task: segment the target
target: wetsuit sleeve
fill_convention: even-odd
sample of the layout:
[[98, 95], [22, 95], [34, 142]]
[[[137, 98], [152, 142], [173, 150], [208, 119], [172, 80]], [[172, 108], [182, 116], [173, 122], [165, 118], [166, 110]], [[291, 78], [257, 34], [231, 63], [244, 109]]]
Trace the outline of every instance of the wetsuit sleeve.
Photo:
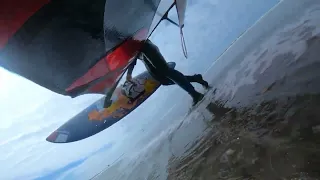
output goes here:
[[130, 75], [131, 76], [134, 68], [136, 64], [137, 60], [136, 58], [129, 66], [128, 68], [127, 75], [127, 76]]

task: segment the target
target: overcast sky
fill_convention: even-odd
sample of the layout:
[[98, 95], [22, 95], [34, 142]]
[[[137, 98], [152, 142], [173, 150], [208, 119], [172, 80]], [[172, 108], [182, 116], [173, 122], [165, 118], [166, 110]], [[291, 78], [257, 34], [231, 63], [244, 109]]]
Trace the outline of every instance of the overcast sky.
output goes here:
[[[97, 95], [87, 95], [73, 99], [56, 94], [16, 75], [10, 73], [0, 68], [0, 107], [1, 111], [0, 120], [0, 179], [32, 179], [37, 178], [50, 179], [54, 178], [71, 179], [87, 179], [103, 169], [117, 159], [124, 153], [134, 146], [134, 141], [128, 140], [131, 135], [147, 124], [149, 120], [156, 118], [155, 106], [149, 105], [157, 103], [157, 108], [163, 107], [162, 111], [166, 110], [163, 103], [159, 102], [159, 98], [169, 98], [171, 92], [180, 90], [174, 87], [167, 87], [161, 88], [143, 105], [144, 111], [154, 112], [150, 114], [143, 114], [142, 107], [138, 109], [123, 120], [110, 128], [96, 135], [81, 141], [69, 144], [54, 144], [46, 142], [45, 138], [53, 131], [69, 119], [101, 96]], [[189, 54], [189, 58], [185, 59], [181, 50], [179, 32], [176, 27], [167, 23], [161, 24], [152, 39], [157, 43], [168, 60], [177, 62], [177, 69], [187, 73], [205, 72], [212, 63], [232, 42], [236, 38], [279, 1], [277, 0], [244, 0], [240, 1], [224, 0], [189, 0], [186, 17], [185, 36]], [[143, 67], [140, 62], [134, 74], [143, 71]], [[132, 123], [139, 117], [139, 123]], [[147, 127], [152, 131], [152, 124]], [[179, 96], [187, 96], [184, 92]], [[171, 17], [176, 18], [172, 12]], [[187, 105], [181, 107], [187, 108]]]

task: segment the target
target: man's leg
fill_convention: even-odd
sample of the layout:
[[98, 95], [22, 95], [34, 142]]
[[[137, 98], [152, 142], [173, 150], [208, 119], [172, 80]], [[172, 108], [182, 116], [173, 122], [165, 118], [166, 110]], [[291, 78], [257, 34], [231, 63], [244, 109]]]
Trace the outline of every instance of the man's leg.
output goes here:
[[159, 50], [158, 47], [149, 41], [147, 41], [142, 49], [142, 51], [145, 56], [144, 61], [148, 61], [151, 64], [156, 68], [157, 72], [161, 73], [160, 75], [166, 76], [176, 84], [180, 86], [183, 89], [188, 92], [188, 94], [192, 96], [194, 103], [195, 104], [203, 98], [203, 94], [197, 92], [185, 76], [180, 72], [174, 69], [171, 69], [167, 64], [167, 63], [162, 55]]
[[[205, 88], [208, 89], [209, 87], [209, 85], [207, 81], [203, 80], [202, 75], [200, 74], [197, 74], [193, 75], [185, 75], [185, 78], [191, 83], [197, 83], [201, 85]], [[176, 84], [170, 79], [166, 79], [166, 81], [162, 82], [161, 83], [166, 86], [172, 85]]]
[[[144, 61], [144, 63], [146, 67], [149, 72], [156, 80], [160, 81], [161, 84], [165, 86], [175, 85], [175, 82], [174, 82], [170, 79], [165, 76], [164, 76], [158, 72], [157, 71], [148, 61]], [[209, 86], [208, 82], [204, 80], [201, 74], [196, 74], [194, 75], [185, 75], [185, 78], [191, 83], [197, 83], [201, 84], [204, 88], [208, 89], [209, 87]]]
[[204, 88], [208, 89], [209, 87], [209, 86], [208, 82], [204, 80], [201, 74], [194, 74], [196, 75], [189, 76], [185, 76], [188, 80], [188, 81], [192, 83], [193, 82], [195, 82], [201, 84]]
[[[162, 85], [168, 86], [170, 85], [174, 85], [175, 83], [170, 79], [158, 72], [157, 73], [157, 69], [148, 61], [143, 61], [147, 69], [152, 76], [154, 76], [154, 78], [162, 83]], [[201, 74], [196, 74], [194, 75], [184, 75], [187, 80], [191, 83], [197, 83], [201, 84], [204, 88], [208, 89], [209, 87], [209, 86], [208, 82], [204, 80]]]

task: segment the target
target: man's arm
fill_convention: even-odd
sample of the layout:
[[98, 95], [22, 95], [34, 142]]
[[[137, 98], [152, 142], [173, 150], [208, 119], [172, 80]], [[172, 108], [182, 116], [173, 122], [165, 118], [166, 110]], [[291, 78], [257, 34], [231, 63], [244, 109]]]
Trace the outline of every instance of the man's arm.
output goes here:
[[127, 72], [126, 79], [127, 81], [131, 81], [132, 79], [132, 73], [137, 61], [137, 59], [135, 59], [129, 66]]

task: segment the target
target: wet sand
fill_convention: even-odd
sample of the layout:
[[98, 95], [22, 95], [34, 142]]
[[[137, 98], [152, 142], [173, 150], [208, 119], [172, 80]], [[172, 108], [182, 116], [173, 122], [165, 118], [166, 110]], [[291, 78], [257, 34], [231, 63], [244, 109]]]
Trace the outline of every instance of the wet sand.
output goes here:
[[[288, 22], [279, 26], [271, 32], [266, 32], [252, 43], [246, 47], [230, 62], [234, 63], [221, 71], [220, 78], [215, 78], [216, 93], [212, 97], [206, 108], [214, 117], [207, 121], [209, 130], [198, 141], [191, 150], [186, 152], [184, 156], [172, 157], [168, 166], [168, 180], [179, 179], [183, 180], [242, 179], [320, 179], [320, 91], [320, 13], [320, 3], [316, 1], [306, 1], [302, 2], [294, 1], [281, 3], [272, 13], [273, 16], [283, 13], [283, 22]], [[254, 33], [266, 23], [263, 18], [249, 33]], [[280, 13], [283, 8], [291, 8], [295, 11], [295, 16], [285, 11]], [[233, 48], [240, 48], [237, 41]], [[223, 55], [219, 61], [223, 61], [225, 57]], [[226, 54], [235, 50], [229, 49]], [[215, 71], [209, 70], [210, 73]]]
[[287, 97], [288, 99], [267, 101], [241, 110], [221, 108], [222, 104], [211, 104], [207, 108], [214, 113], [221, 114], [209, 121], [210, 131], [198, 141], [194, 150], [188, 152], [188, 155], [176, 158], [172, 157], [168, 167], [169, 175], [168, 179], [243, 179], [247, 178], [252, 179], [288, 179], [297, 178], [318, 179], [320, 176], [320, 159], [319, 155], [320, 147], [320, 114], [318, 113], [320, 106], [320, 96], [316, 94], [308, 94], [303, 96]]
[[174, 121], [170, 128], [160, 134], [140, 151], [131, 156], [122, 159], [97, 176], [96, 179], [119, 179], [146, 180], [161, 179], [176, 180], [249, 179], [320, 179], [320, 62], [320, 2], [315, 0], [284, 0], [242, 36], [210, 67], [204, 76], [210, 80], [214, 88], [207, 92], [205, 100], [181, 119]]

